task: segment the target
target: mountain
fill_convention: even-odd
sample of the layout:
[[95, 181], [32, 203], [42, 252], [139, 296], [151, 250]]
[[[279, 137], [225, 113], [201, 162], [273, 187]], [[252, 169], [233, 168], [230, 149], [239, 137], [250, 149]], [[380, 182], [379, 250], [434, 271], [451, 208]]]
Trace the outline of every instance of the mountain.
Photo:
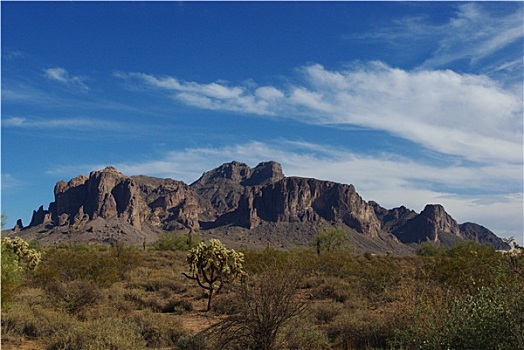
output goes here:
[[20, 219], [14, 228], [5, 233], [38, 240], [45, 245], [63, 242], [79, 243], [108, 242], [116, 239], [131, 244], [152, 243], [164, 232], [183, 232], [203, 236], [217, 236], [232, 245], [263, 246], [270, 244], [280, 247], [311, 244], [313, 238], [321, 229], [333, 226], [343, 227], [350, 235], [356, 249], [378, 252], [391, 251], [400, 254], [413, 253], [414, 246], [426, 241], [447, 245], [466, 240], [472, 240], [491, 245], [498, 249], [508, 249], [508, 245], [487, 228], [471, 223], [459, 224], [438, 204], [427, 205], [421, 213], [403, 207], [387, 209], [372, 201], [368, 202], [361, 198], [353, 185], [300, 177], [285, 177], [280, 164], [272, 161], [261, 163], [254, 168], [239, 162], [227, 163], [205, 173], [190, 186], [178, 180], [141, 176], [125, 176], [113, 167], [91, 172], [89, 176], [80, 175], [67, 182], [59, 180], [54, 189], [55, 200], [46, 209], [42, 206], [34, 212], [30, 224], [24, 227]]

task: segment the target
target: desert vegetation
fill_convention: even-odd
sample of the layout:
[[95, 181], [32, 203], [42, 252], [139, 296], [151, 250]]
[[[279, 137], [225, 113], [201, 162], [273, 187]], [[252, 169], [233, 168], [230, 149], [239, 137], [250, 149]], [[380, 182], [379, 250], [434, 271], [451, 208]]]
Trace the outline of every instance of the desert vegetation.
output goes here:
[[[332, 238], [344, 242], [338, 231], [326, 232], [309, 248], [249, 250], [232, 251], [218, 242], [195, 242], [182, 235], [168, 235], [147, 249], [124, 245], [60, 246], [42, 248], [31, 241], [24, 249], [39, 258], [35, 267], [25, 255], [17, 255], [10, 243], [2, 241], [2, 349], [275, 349], [524, 349], [524, 256], [521, 248], [505, 254], [475, 243], [462, 243], [446, 250], [424, 244], [415, 256], [356, 254], [350, 249], [335, 249], [344, 245], [330, 243]], [[221, 278], [204, 280], [203, 274], [211, 273], [210, 268]], [[206, 256], [215, 260], [213, 264], [206, 264]]]

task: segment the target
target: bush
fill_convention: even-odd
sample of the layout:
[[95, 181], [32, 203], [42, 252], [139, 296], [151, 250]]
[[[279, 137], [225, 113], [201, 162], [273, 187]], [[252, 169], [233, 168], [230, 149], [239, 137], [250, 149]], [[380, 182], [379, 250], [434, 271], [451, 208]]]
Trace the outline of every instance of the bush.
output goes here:
[[138, 327], [134, 323], [114, 317], [98, 319], [84, 322], [79, 322], [67, 329], [55, 333], [50, 339], [47, 348], [49, 350], [59, 350], [63, 349], [78, 350], [95, 350], [102, 349], [127, 350], [144, 349], [147, 343], [140, 334]]
[[23, 272], [19, 268], [16, 262], [16, 255], [12, 251], [5, 248], [2, 243], [1, 260], [1, 303], [2, 307], [6, 306], [12, 299], [13, 296], [16, 292], [20, 285], [23, 276]]
[[64, 312], [45, 309], [38, 305], [31, 307], [25, 304], [16, 303], [8, 310], [2, 310], [2, 334], [12, 335], [12, 334], [25, 337], [47, 337], [57, 332], [66, 330], [74, 326], [77, 322], [74, 318]]
[[103, 299], [103, 294], [96, 284], [90, 281], [75, 280], [77, 281], [65, 282], [60, 282], [54, 281], [48, 284], [45, 288], [46, 292], [50, 297], [54, 304], [60, 308], [62, 308], [71, 315], [77, 314], [86, 309], [92, 307]]
[[428, 274], [433, 279], [466, 293], [474, 292], [479, 286], [484, 286], [497, 285], [501, 278], [505, 278], [503, 256], [493, 248], [473, 242], [467, 242], [458, 244], [442, 253], [437, 255], [433, 263], [428, 262], [425, 268]]
[[189, 334], [191, 335], [186, 335], [179, 338], [176, 343], [176, 349], [181, 350], [206, 350], [211, 349], [211, 345], [210, 347], [205, 337], [201, 334], [197, 334], [193, 335]]
[[420, 247], [416, 250], [416, 254], [419, 256], [435, 256], [441, 252], [441, 248], [434, 243], [429, 242], [425, 242], [420, 245]]
[[174, 313], [174, 312], [178, 313], [184, 311], [193, 311], [193, 305], [190, 301], [183, 299], [179, 299], [175, 300], [171, 300], [166, 303], [161, 309], [161, 312], [166, 313]]
[[69, 282], [76, 280], [90, 281], [106, 287], [119, 280], [123, 279], [125, 273], [130, 270], [136, 267], [139, 261], [138, 256], [138, 251], [132, 247], [119, 247], [103, 252], [91, 247], [79, 246], [70, 247], [66, 246], [61, 248], [52, 248], [45, 251], [40, 265], [34, 276], [35, 280], [43, 286], [53, 281]]
[[268, 350], [275, 349], [277, 338], [285, 324], [305, 311], [306, 303], [296, 296], [300, 284], [303, 276], [289, 266], [285, 269], [272, 267], [268, 268], [262, 273], [245, 282], [239, 290], [236, 300], [238, 313], [229, 315], [211, 327], [207, 331], [215, 341], [218, 349], [247, 349]]
[[154, 314], [149, 311], [142, 313], [133, 315], [127, 319], [127, 320], [135, 325], [138, 332], [146, 342], [146, 346], [149, 348], [158, 348], [173, 347], [178, 339], [183, 335], [182, 326], [180, 322], [170, 317], [164, 317], [164, 315]]
[[151, 249], [161, 251], [186, 251], [196, 246], [200, 241], [198, 238], [192, 235], [167, 233], [160, 236], [158, 240], [151, 246]]
[[331, 299], [337, 302], [343, 303], [347, 301], [350, 297], [352, 291], [351, 287], [349, 283], [339, 278], [328, 277], [319, 287], [315, 288], [312, 292], [314, 299]]
[[340, 309], [332, 303], [322, 303], [318, 305], [313, 309], [315, 320], [321, 324], [328, 324], [332, 322], [340, 313]]
[[368, 310], [359, 310], [355, 311], [342, 313], [328, 326], [328, 333], [331, 339], [341, 345], [345, 349], [370, 349], [377, 348], [379, 349], [386, 348], [388, 339], [392, 337], [394, 330], [394, 324], [390, 318], [386, 315]]
[[289, 324], [283, 331], [283, 345], [286, 349], [293, 350], [322, 350], [330, 348], [329, 340], [326, 334], [312, 325], [301, 321], [296, 321]]
[[425, 296], [408, 313], [411, 317], [411, 322], [395, 330], [396, 338], [395, 345], [408, 349], [496, 349], [500, 350], [511, 349], [524, 349], [524, 344], [517, 334], [522, 331], [516, 319], [522, 316], [515, 314], [511, 301], [503, 290], [497, 288], [479, 287], [476, 293], [464, 295], [460, 293]]

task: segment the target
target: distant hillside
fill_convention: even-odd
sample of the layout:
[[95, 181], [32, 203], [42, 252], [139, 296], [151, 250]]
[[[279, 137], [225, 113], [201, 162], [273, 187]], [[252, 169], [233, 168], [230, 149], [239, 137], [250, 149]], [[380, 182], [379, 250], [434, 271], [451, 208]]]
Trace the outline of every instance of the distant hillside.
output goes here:
[[216, 236], [232, 245], [260, 247], [270, 244], [276, 247], [287, 247], [295, 245], [309, 245], [320, 229], [333, 226], [344, 228], [351, 237], [357, 250], [377, 252], [391, 251], [398, 254], [409, 254], [419, 244], [427, 241], [447, 245], [466, 240], [472, 240], [501, 249], [509, 249], [508, 245], [488, 229], [473, 223], [458, 224], [439, 204], [428, 204], [420, 214], [405, 207], [385, 209], [377, 203], [364, 201], [352, 185], [299, 177], [285, 177], [280, 164], [273, 161], [261, 163], [254, 168], [239, 162], [227, 163], [205, 173], [191, 185], [172, 179], [163, 179], [145, 176], [126, 176], [112, 167], [78, 176], [68, 181], [58, 181], [54, 189], [55, 200], [45, 210], [43, 206], [34, 211], [30, 224], [25, 227], [20, 219], [14, 228], [3, 233], [39, 240], [44, 246], [61, 242], [80, 243], [105, 243], [116, 239], [131, 244], [152, 243], [164, 232], [183, 232], [207, 237]]

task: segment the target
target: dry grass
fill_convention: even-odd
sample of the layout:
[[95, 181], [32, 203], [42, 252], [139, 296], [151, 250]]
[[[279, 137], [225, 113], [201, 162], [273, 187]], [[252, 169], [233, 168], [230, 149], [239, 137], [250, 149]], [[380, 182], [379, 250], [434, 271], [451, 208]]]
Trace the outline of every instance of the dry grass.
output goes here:
[[[9, 349], [176, 349], [207, 349], [212, 342], [209, 328], [234, 317], [244, 327], [241, 315], [242, 302], [248, 303], [254, 296], [261, 308], [266, 301], [262, 295], [243, 295], [240, 289], [233, 286], [224, 289], [215, 299], [210, 312], [206, 312], [206, 297], [202, 289], [181, 275], [186, 270], [185, 253], [178, 251], [130, 251], [136, 258], [133, 267], [125, 269], [112, 261], [113, 273], [101, 272], [99, 263], [110, 257], [111, 252], [91, 249], [89, 258], [93, 271], [75, 267], [71, 261], [64, 265], [66, 272], [50, 270], [50, 266], [60, 270], [60, 259], [69, 258], [76, 262], [78, 258], [71, 252], [50, 254], [52, 260], [43, 271], [27, 278], [10, 304], [2, 309], [2, 349]], [[277, 251], [246, 251], [246, 266], [252, 281], [261, 281], [269, 266], [284, 271], [277, 277], [269, 272], [265, 284], [278, 286], [277, 280], [284, 280], [291, 275], [299, 276], [292, 299], [305, 306], [304, 313], [285, 321], [278, 330], [274, 349], [413, 349], [419, 345], [410, 343], [419, 326], [428, 336], [446, 326], [441, 316], [450, 307], [463, 306], [448, 300], [464, 291], [464, 285], [452, 285], [465, 277], [442, 279], [442, 273], [454, 272], [462, 260], [425, 257], [358, 256], [345, 254], [324, 254], [319, 256], [309, 250]], [[522, 259], [508, 263], [494, 255], [490, 260], [498, 276], [486, 276], [502, 291], [523, 290], [524, 277], [514, 273], [516, 267], [524, 265]], [[516, 313], [524, 308], [522, 300], [509, 294], [501, 294], [510, 304], [501, 299], [499, 307], [507, 307], [508, 322], [523, 322]], [[508, 323], [518, 342], [511, 349], [524, 348], [522, 331]], [[256, 324], [256, 320], [245, 315], [248, 323]], [[454, 309], [452, 314], [460, 320], [461, 315]], [[476, 294], [472, 294], [468, 302], [475, 301]], [[466, 267], [475, 266], [468, 259]], [[85, 251], [81, 250], [80, 256], [87, 257]]]

